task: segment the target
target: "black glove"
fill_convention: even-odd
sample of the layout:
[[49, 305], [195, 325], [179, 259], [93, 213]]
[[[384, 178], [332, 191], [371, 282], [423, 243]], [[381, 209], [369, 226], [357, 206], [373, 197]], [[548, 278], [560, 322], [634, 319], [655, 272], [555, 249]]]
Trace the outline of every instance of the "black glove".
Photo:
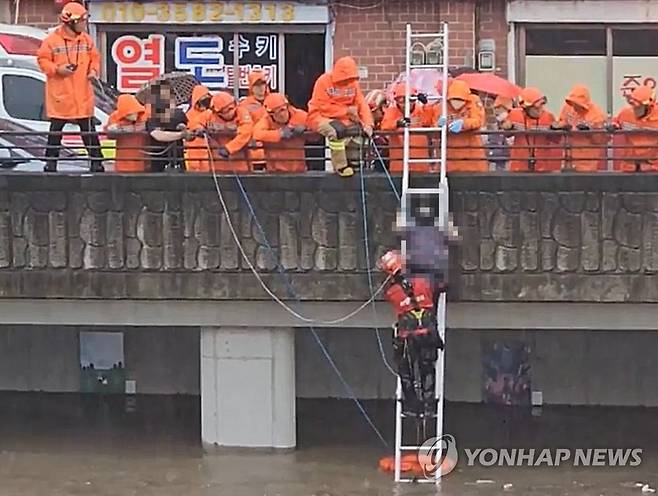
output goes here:
[[572, 127], [568, 124], [560, 125], [559, 123], [555, 122], [550, 125], [550, 129], [552, 130], [561, 131], [570, 131]]
[[403, 127], [401, 128], [408, 127], [410, 124], [410, 119], [408, 118], [401, 118], [396, 122], [397, 127]]
[[609, 133], [613, 133], [619, 130], [619, 128], [617, 125], [613, 124], [608, 124], [605, 126], [605, 130]]
[[285, 126], [287, 127], [283, 127], [280, 131], [280, 134], [282, 139], [289, 139], [293, 137], [294, 136], [293, 129], [290, 129], [292, 128]]
[[198, 137], [204, 137], [206, 133], [206, 132], [205, 128], [199, 128], [194, 131], [195, 136]]
[[299, 136], [303, 135], [306, 130], [306, 126], [302, 125], [295, 125], [292, 130], [294, 136]]
[[217, 150], [218, 155], [222, 158], [224, 159], [228, 159], [230, 155], [230, 153], [225, 146], [220, 146]]
[[581, 123], [576, 126], [578, 130], [583, 131], [588, 131], [591, 129], [589, 125], [585, 123]]
[[428, 102], [428, 98], [426, 94], [422, 93], [418, 93], [416, 96], [417, 100], [421, 103], [423, 104], [427, 104]]

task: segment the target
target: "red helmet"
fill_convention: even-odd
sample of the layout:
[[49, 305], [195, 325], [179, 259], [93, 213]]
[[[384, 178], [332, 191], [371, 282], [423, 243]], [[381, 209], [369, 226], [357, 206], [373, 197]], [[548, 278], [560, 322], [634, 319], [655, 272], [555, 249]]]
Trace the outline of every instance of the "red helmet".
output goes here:
[[87, 18], [87, 11], [84, 6], [77, 2], [68, 2], [62, 9], [60, 16], [60, 21], [63, 23], [76, 22], [83, 19]]
[[391, 275], [395, 275], [402, 270], [402, 259], [399, 251], [391, 250], [382, 256], [377, 263], [377, 267], [381, 270]]

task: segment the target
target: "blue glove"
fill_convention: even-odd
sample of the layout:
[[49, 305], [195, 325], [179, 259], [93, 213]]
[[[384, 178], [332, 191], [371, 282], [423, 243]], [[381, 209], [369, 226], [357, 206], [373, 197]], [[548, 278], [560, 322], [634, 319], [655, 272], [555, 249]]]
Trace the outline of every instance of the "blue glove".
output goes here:
[[438, 127], [442, 127], [447, 123], [447, 119], [445, 116], [441, 116], [438, 121], [437, 124]]
[[452, 122], [449, 127], [450, 132], [454, 133], [458, 133], [462, 131], [464, 122], [463, 119], [459, 119]]

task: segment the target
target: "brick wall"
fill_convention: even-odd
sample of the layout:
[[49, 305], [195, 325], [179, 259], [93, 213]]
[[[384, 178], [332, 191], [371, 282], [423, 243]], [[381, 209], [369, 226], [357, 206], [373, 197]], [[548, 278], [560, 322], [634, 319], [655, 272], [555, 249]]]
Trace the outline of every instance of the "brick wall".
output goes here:
[[[505, 0], [480, 0], [479, 15], [475, 16], [476, 0], [416, 0], [376, 2], [372, 0], [344, 0], [333, 7], [336, 23], [334, 41], [335, 57], [350, 55], [355, 57], [359, 64], [368, 66], [368, 77], [364, 84], [366, 90], [381, 88], [397, 76], [404, 69], [405, 53], [405, 25], [411, 23], [414, 31], [438, 31], [441, 21], [448, 21], [450, 26], [450, 64], [457, 66], [473, 66], [475, 38], [495, 38], [497, 51], [497, 65], [501, 70], [501, 74], [506, 75], [506, 41]], [[475, 17], [479, 17], [479, 27], [474, 28]], [[366, 8], [375, 4], [377, 8]]]
[[[57, 23], [57, 12], [62, 8], [56, 6], [54, 0], [21, 0], [19, 14], [19, 24], [25, 24], [45, 28], [49, 28]], [[14, 14], [14, 6], [12, 6], [12, 19]]]

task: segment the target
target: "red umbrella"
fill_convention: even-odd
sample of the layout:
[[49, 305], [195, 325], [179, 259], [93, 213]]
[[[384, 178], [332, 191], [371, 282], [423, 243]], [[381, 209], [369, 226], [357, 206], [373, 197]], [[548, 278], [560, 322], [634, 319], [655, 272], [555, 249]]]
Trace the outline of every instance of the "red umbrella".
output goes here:
[[470, 88], [473, 90], [510, 98], [516, 98], [522, 89], [509, 81], [491, 73], [465, 73], [458, 76], [456, 79], [464, 81], [469, 84]]

